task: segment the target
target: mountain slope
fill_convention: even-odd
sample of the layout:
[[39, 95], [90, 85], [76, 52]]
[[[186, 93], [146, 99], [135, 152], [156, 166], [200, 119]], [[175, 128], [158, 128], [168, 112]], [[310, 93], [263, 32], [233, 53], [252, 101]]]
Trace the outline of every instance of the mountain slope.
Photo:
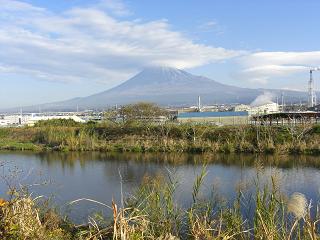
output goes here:
[[[202, 76], [196, 76], [182, 70], [165, 67], [158, 67], [156, 68], [149, 68], [144, 70], [125, 82], [109, 90], [96, 94], [87, 97], [71, 99], [72, 100], [40, 105], [41, 109], [45, 111], [50, 110], [75, 110], [78, 105], [80, 109], [95, 108], [103, 108], [117, 104], [118, 105], [141, 101], [148, 101], [157, 103], [163, 105], [187, 105], [194, 104], [197, 100], [197, 96], [201, 96], [203, 103], [207, 104], [222, 103], [243, 103], [247, 104], [251, 102], [258, 96], [267, 91], [272, 93], [276, 96], [280, 96], [283, 91], [278, 90], [253, 89], [236, 87], [223, 84]], [[297, 101], [306, 99], [306, 93], [293, 91], [284, 91], [287, 101]], [[38, 106], [24, 108], [25, 111], [32, 111], [36, 110], [40, 107]]]

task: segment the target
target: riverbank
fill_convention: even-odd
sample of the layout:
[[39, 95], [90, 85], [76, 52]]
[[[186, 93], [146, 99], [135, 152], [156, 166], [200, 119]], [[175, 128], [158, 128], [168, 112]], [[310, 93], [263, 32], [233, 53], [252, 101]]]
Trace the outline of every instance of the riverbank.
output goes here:
[[320, 125], [280, 126], [228, 126], [220, 127], [209, 125], [198, 125], [186, 124], [180, 125], [173, 123], [168, 123], [161, 125], [143, 123], [117, 124], [113, 123], [93, 124], [76, 124], [62, 125], [49, 123], [44, 125], [43, 123], [34, 127], [8, 128], [0, 128], [0, 150], [43, 151], [91, 151], [114, 152], [160, 152], [213, 153], [266, 153], [289, 154], [320, 154]]

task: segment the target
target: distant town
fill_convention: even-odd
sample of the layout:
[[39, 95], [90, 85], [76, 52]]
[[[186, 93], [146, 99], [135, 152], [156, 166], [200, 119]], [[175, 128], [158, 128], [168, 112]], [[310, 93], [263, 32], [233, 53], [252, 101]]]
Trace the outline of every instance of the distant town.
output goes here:
[[[285, 104], [284, 98], [280, 99], [281, 105], [277, 97], [277, 102], [273, 102], [267, 92], [263, 95], [259, 96], [250, 104], [224, 104], [202, 105], [200, 96], [199, 95], [195, 105], [187, 107], [176, 107], [164, 108], [169, 114], [165, 116], [153, 116], [152, 121], [158, 123], [162, 123], [170, 120], [179, 123], [207, 123], [218, 126], [229, 125], [254, 124], [280, 124], [291, 123], [296, 124], [306, 122], [317, 122], [320, 115], [317, 105], [311, 106], [307, 103]], [[55, 119], [71, 119], [78, 123], [95, 122], [100, 122], [111, 118], [105, 113], [111, 110], [118, 110], [123, 106], [115, 106], [115, 107], [104, 111], [94, 110], [79, 110], [72, 112], [40, 112], [35, 113], [29, 112], [23, 112], [22, 108], [19, 113], [4, 113], [0, 114], [0, 127], [34, 126], [36, 122]], [[113, 116], [115, 121], [121, 121], [120, 116]]]

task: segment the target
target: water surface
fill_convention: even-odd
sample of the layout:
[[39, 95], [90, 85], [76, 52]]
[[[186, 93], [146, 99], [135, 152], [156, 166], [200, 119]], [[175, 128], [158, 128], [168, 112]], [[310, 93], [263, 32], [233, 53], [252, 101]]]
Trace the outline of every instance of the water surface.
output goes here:
[[192, 201], [191, 193], [194, 180], [203, 168], [203, 161], [207, 162], [207, 174], [202, 191], [202, 198], [210, 197], [212, 189], [227, 201], [232, 202], [236, 195], [236, 191], [241, 186], [250, 190], [254, 185], [253, 183], [258, 177], [261, 184], [269, 181], [271, 176], [275, 176], [280, 185], [283, 192], [288, 195], [297, 191], [305, 194], [309, 199], [318, 200], [320, 179], [320, 157], [308, 156], [302, 156], [244, 155], [221, 155], [159, 154], [134, 154], [130, 153], [114, 154], [108, 154], [92, 152], [86, 153], [19, 153], [12, 152], [8, 153], [0, 153], [1, 170], [0, 195], [5, 196], [9, 185], [19, 184], [28, 185], [33, 196], [52, 197], [52, 201], [64, 210], [75, 220], [80, 222], [86, 219], [89, 214], [98, 210], [108, 215], [112, 212], [108, 209], [89, 202], [83, 201], [69, 207], [68, 203], [76, 199], [85, 198], [93, 199], [110, 205], [112, 198], [120, 205], [121, 187], [125, 198], [129, 195], [140, 185], [145, 175], [153, 177], [171, 174], [179, 181], [175, 200], [182, 206], [187, 207]]

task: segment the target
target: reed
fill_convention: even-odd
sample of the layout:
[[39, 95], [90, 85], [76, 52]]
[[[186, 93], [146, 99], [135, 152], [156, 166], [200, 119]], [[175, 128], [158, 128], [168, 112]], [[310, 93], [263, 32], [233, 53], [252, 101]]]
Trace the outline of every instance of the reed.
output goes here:
[[161, 125], [146, 123], [133, 122], [127, 123], [120, 123], [82, 124], [66, 122], [53, 123], [49, 121], [40, 123], [34, 127], [12, 128], [0, 129], [0, 150], [21, 150], [44, 151], [52, 150], [59, 151], [94, 151], [117, 152], [178, 152], [201, 153], [215, 153], [219, 152], [228, 153], [238, 152], [251, 153], [301, 154], [320, 154], [320, 138], [318, 125], [294, 126], [228, 126], [220, 127], [209, 125], [203, 125], [166, 123]]

